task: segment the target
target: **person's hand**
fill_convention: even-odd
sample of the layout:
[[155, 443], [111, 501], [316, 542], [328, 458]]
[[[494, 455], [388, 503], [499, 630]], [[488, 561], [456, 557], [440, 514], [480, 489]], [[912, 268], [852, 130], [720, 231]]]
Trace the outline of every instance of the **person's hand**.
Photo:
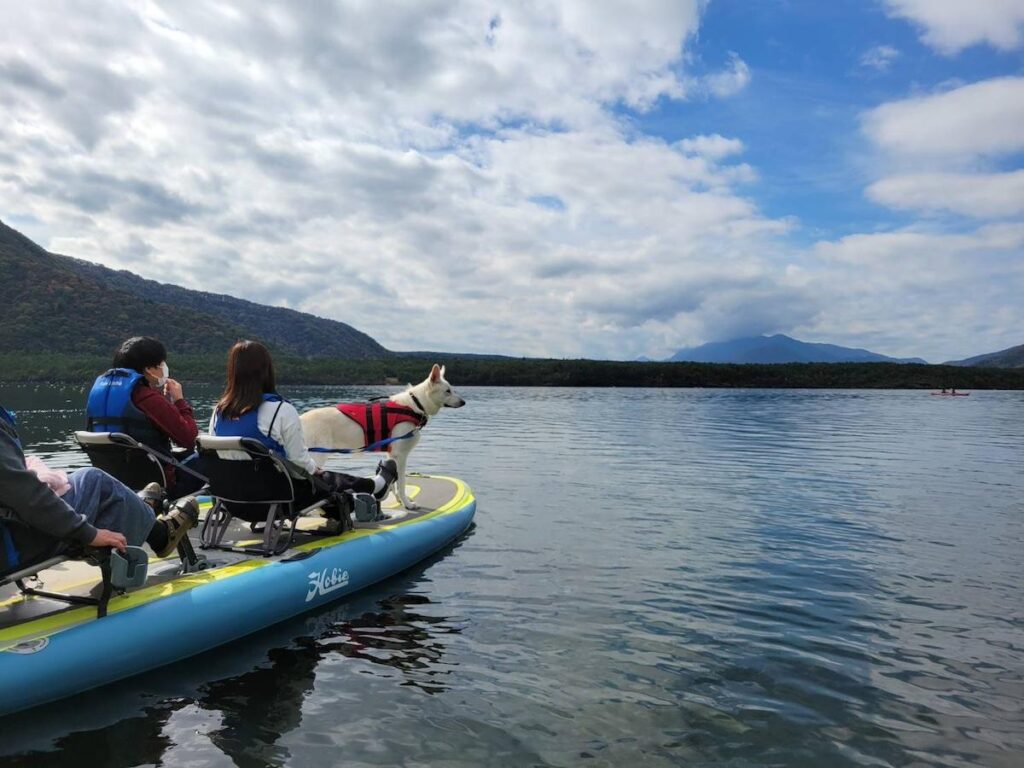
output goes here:
[[89, 544], [93, 547], [111, 547], [121, 552], [126, 551], [127, 543], [125, 536], [120, 533], [105, 529], [98, 529], [95, 537]]
[[170, 378], [168, 378], [165, 383], [165, 396], [172, 402], [176, 402], [181, 399], [183, 399], [183, 393], [181, 385], [178, 381]]

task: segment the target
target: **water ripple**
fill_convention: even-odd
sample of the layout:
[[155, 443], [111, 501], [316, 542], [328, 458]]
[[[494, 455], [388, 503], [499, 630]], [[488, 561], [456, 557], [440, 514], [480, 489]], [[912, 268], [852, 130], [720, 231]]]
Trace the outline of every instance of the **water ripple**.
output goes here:
[[[1024, 754], [1024, 479], [1024, 396], [981, 391], [955, 402], [918, 392], [502, 389], [471, 388], [467, 407], [433, 419], [412, 459], [412, 469], [463, 476], [480, 497], [477, 529], [455, 551], [334, 609], [297, 620], [224, 650], [173, 667], [159, 682], [133, 681], [10, 722], [1, 749], [12, 765], [71, 765], [84, 753], [107, 756], [107, 764], [281, 765], [352, 764], [641, 765], [1017, 766]], [[30, 447], [63, 467], [85, 464], [67, 436], [80, 423], [80, 389], [4, 389], [3, 400], [19, 410]], [[287, 390], [300, 408], [386, 393], [394, 388], [336, 388]], [[217, 390], [191, 387], [201, 418], [207, 416]], [[359, 472], [375, 461], [366, 456], [343, 462]], [[104, 745], [140, 733], [119, 753]]]

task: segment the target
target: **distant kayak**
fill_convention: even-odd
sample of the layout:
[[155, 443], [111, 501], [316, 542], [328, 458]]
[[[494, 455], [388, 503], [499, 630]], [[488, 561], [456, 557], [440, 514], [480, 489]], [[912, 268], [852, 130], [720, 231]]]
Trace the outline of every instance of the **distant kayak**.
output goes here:
[[970, 393], [958, 393], [936, 392], [931, 392], [931, 396], [942, 396], [961, 397], [970, 396]]

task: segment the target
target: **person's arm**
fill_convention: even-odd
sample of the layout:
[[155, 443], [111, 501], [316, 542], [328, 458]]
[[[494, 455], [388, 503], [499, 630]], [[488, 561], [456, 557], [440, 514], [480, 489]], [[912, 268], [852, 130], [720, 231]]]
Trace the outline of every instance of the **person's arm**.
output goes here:
[[195, 421], [192, 407], [185, 399], [179, 399], [172, 403], [160, 392], [148, 386], [139, 386], [132, 392], [132, 401], [160, 431], [172, 439], [177, 445], [189, 450], [194, 450], [198, 433], [198, 427]]
[[0, 430], [0, 505], [13, 512], [22, 523], [53, 538], [89, 545], [97, 539], [99, 532], [84, 516], [78, 513], [59, 497], [31, 471], [27, 469], [24, 456], [12, 437], [4, 430]]
[[[283, 402], [270, 430], [269, 436], [282, 444], [285, 450], [287, 459], [311, 474], [317, 472], [318, 468], [308, 451], [306, 446], [299, 416], [295, 408], [289, 403]], [[278, 404], [271, 404], [276, 408]]]

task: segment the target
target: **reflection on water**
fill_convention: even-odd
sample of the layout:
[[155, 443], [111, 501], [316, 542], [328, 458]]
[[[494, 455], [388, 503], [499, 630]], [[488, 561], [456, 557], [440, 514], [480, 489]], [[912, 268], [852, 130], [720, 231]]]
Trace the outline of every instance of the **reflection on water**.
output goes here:
[[163, 733], [163, 729], [174, 710], [183, 705], [179, 702], [168, 702], [158, 707], [146, 707], [137, 715], [94, 730], [71, 733], [54, 740], [54, 751], [38, 752], [28, 752], [9, 758], [0, 758], [4, 765], [32, 768], [46, 768], [68, 765], [72, 756], [89, 755], [90, 764], [101, 766], [132, 766], [158, 763], [161, 757], [172, 745], [171, 739]]
[[430, 604], [430, 599], [423, 595], [408, 594], [393, 596], [381, 602], [379, 611], [364, 614], [358, 618], [333, 625], [328, 634], [317, 641], [318, 647], [337, 652], [346, 657], [389, 667], [397, 671], [402, 679], [401, 685], [412, 686], [430, 694], [444, 692], [447, 688], [444, 678], [449, 673], [442, 660], [445, 646], [440, 640], [442, 635], [457, 634], [461, 630], [445, 618], [416, 612], [415, 607]]
[[300, 726], [303, 700], [313, 690], [315, 673], [321, 654], [314, 643], [300, 643], [299, 648], [274, 648], [268, 653], [269, 665], [236, 677], [219, 680], [204, 687], [197, 701], [198, 707], [219, 714], [220, 724], [206, 733], [210, 741], [239, 765], [255, 760], [262, 764], [282, 764], [289, 755], [287, 749], [278, 745], [281, 736]]
[[[445, 673], [442, 659], [445, 646], [433, 636], [459, 631], [444, 618], [420, 613], [408, 607], [429, 605], [430, 601], [425, 595], [399, 594], [379, 601], [377, 610], [364, 613], [354, 619], [335, 621], [330, 615], [317, 623], [317, 635], [298, 637], [291, 647], [270, 649], [269, 664], [239, 676], [223, 679], [204, 686], [196, 702], [200, 708], [219, 714], [220, 723], [207, 732], [212, 743], [241, 766], [248, 764], [284, 764], [290, 755], [288, 749], [280, 744], [281, 737], [299, 727], [302, 722], [303, 701], [314, 691], [316, 671], [324, 659], [336, 654], [395, 670], [402, 685], [414, 686], [427, 693], [436, 693], [446, 689], [440, 679]], [[340, 710], [337, 722], [343, 727], [346, 713]]]
[[[576, 765], [1014, 766], [1024, 753], [1024, 475], [1024, 393], [979, 391], [968, 398], [933, 398], [922, 392], [848, 391], [461, 389], [469, 405], [433, 420], [410, 460], [412, 470], [464, 477], [480, 499], [476, 531], [456, 551], [333, 609], [292, 621], [223, 649], [146, 676], [0, 722], [0, 750], [16, 766], [78, 766], [86, 753], [109, 765]], [[0, 401], [18, 409], [28, 443], [62, 467], [85, 463], [67, 437], [81, 422], [82, 389], [0, 387]], [[388, 388], [308, 388], [285, 391], [300, 408], [386, 393]], [[186, 387], [204, 419], [218, 388]], [[355, 472], [372, 471], [375, 456], [340, 461]]]

